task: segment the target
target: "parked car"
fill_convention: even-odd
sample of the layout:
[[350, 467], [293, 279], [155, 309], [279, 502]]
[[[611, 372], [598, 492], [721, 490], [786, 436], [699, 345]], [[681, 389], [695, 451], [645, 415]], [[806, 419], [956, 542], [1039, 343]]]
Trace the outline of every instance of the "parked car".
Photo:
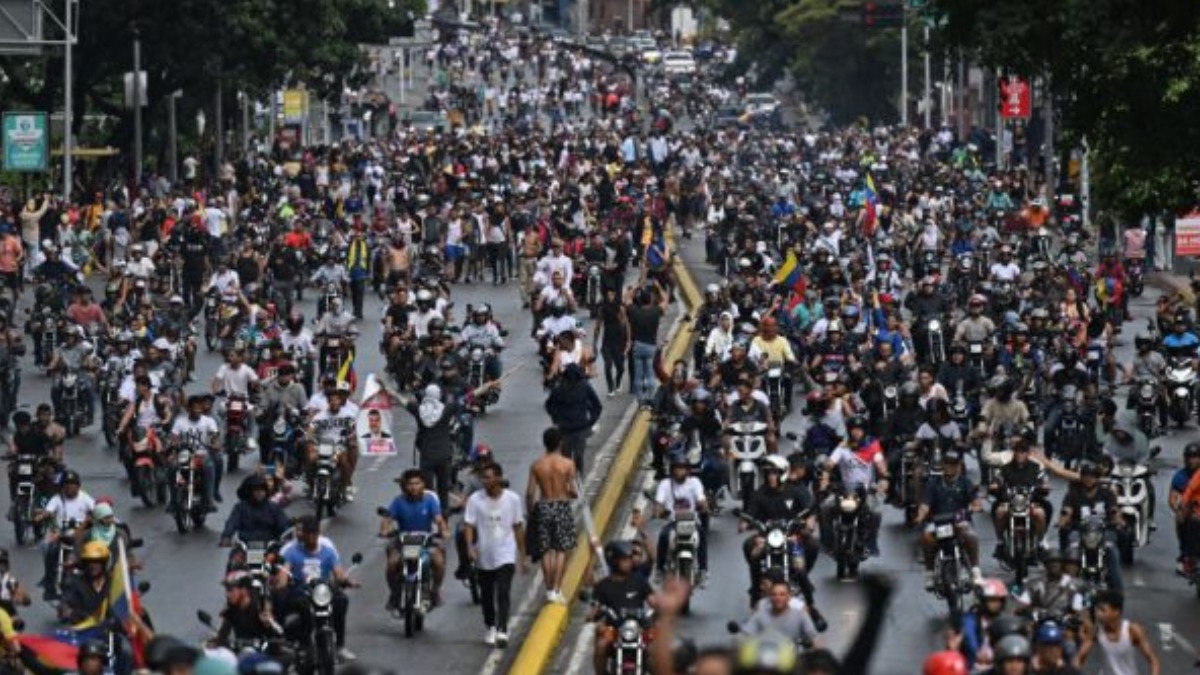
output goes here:
[[696, 72], [697, 66], [695, 59], [691, 54], [685, 51], [668, 51], [662, 55], [662, 64], [663, 70], [667, 75], [686, 74], [691, 74]]

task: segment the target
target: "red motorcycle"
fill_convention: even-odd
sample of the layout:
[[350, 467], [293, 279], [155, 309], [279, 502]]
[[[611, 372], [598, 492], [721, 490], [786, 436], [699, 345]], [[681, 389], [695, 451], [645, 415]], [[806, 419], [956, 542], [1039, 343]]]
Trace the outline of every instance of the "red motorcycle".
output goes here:
[[250, 437], [249, 428], [251, 409], [250, 403], [245, 396], [231, 395], [228, 400], [226, 407], [226, 423], [225, 446], [224, 450], [227, 458], [227, 470], [232, 473], [238, 469], [241, 455], [257, 450], [257, 439]]

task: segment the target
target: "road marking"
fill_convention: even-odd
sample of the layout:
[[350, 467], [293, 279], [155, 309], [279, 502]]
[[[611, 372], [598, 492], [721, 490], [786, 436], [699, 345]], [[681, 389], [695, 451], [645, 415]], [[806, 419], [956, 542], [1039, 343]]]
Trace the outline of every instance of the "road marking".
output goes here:
[[1174, 648], [1174, 643], [1175, 639], [1174, 635], [1173, 624], [1169, 623], [1159, 623], [1160, 639], [1163, 651], [1172, 651]]
[[585, 623], [580, 629], [574, 645], [568, 665], [564, 672], [568, 674], [582, 673], [586, 672], [585, 661], [590, 655], [591, 650], [592, 636], [592, 631], [588, 631], [588, 624]]
[[1133, 580], [1133, 585], [1137, 587], [1144, 587], [1147, 585], [1145, 580], [1140, 573], [1135, 573]]

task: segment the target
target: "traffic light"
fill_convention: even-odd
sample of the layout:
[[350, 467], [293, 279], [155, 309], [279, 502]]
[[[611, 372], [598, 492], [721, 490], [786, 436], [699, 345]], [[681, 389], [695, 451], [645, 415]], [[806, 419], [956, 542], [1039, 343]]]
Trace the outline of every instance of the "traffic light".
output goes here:
[[867, 27], [891, 27], [903, 25], [905, 14], [905, 8], [903, 2], [881, 2], [867, 1], [862, 6], [862, 23]]

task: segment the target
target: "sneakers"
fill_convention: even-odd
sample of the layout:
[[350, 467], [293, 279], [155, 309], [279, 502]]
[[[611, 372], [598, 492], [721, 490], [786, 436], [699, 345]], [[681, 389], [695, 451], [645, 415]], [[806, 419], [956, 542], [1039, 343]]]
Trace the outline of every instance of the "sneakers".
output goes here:
[[932, 592], [935, 586], [934, 575], [932, 570], [924, 570], [924, 584], [926, 592]]
[[507, 646], [509, 638], [507, 632], [503, 631], [497, 631], [495, 639], [495, 646], [498, 648], [504, 648]]
[[546, 593], [546, 600], [548, 603], [559, 604], [566, 604], [565, 598], [558, 590], [548, 590]]
[[975, 584], [980, 584], [982, 580], [982, 574], [980, 568], [976, 566], [971, 568], [971, 572], [972, 582]]
[[358, 658], [355, 654], [345, 647], [338, 648], [337, 658], [340, 663], [355, 661]]
[[609, 391], [607, 394], [607, 398], [611, 399], [615, 398], [616, 394], [616, 391]]
[[809, 605], [809, 613], [814, 626], [818, 632], [822, 633], [826, 631], [828, 627], [827, 621], [819, 611], [814, 607], [816, 606]]
[[493, 646], [496, 644], [497, 636], [497, 631], [495, 627], [489, 627], [485, 635], [484, 640], [485, 645], [489, 646]]

